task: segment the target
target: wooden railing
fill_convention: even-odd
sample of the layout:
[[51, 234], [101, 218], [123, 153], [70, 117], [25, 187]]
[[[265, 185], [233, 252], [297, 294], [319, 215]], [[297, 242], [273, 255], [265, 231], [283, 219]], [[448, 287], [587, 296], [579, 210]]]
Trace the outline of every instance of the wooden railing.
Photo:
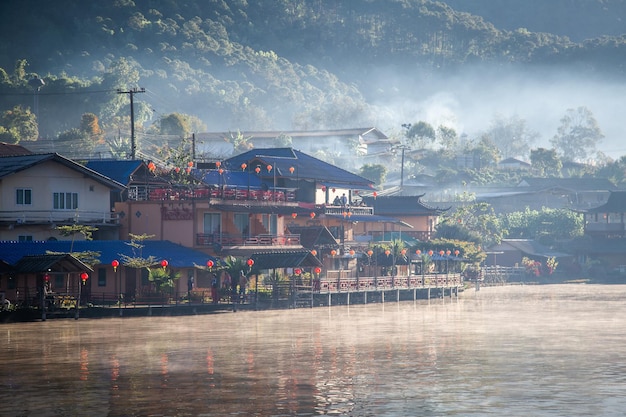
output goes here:
[[286, 234], [282, 235], [262, 234], [251, 236], [245, 236], [241, 234], [216, 233], [214, 234], [196, 234], [196, 244], [199, 246], [211, 246], [215, 244], [218, 244], [222, 246], [283, 246], [300, 245], [300, 234]]
[[330, 279], [324, 278], [313, 284], [313, 291], [321, 293], [334, 293], [368, 291], [376, 291], [398, 289], [433, 288], [450, 287], [462, 286], [463, 281], [461, 275], [457, 273], [449, 274], [433, 274], [405, 276], [358, 277]]

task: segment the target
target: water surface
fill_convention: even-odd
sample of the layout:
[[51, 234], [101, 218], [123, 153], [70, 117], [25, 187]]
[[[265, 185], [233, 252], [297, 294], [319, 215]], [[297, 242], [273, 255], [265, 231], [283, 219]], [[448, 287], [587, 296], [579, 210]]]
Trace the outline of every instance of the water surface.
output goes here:
[[0, 325], [0, 416], [316, 416], [622, 416], [626, 407], [626, 286], [556, 285], [491, 287], [465, 291], [460, 297], [424, 301], [253, 312], [243, 311], [201, 316], [58, 320]]

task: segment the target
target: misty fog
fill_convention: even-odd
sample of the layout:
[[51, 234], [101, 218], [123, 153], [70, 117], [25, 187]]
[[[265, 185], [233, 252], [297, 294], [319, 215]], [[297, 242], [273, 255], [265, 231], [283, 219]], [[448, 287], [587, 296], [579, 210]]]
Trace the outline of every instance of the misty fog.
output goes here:
[[575, 69], [527, 69], [474, 67], [455, 74], [425, 77], [404, 75], [392, 70], [382, 68], [370, 82], [374, 87], [363, 93], [368, 95], [367, 99], [379, 109], [379, 118], [374, 124], [388, 134], [399, 133], [402, 123], [428, 122], [434, 127], [441, 125], [454, 128], [459, 135], [466, 134], [471, 140], [488, 129], [496, 114], [508, 118], [515, 116], [526, 121], [529, 129], [538, 132], [540, 137], [533, 147], [551, 147], [549, 141], [557, 132], [561, 119], [568, 109], [584, 106], [591, 110], [605, 137], [597, 148], [614, 159], [626, 153], [626, 145], [623, 141], [623, 117], [625, 108], [626, 86], [623, 82], [586, 75]]

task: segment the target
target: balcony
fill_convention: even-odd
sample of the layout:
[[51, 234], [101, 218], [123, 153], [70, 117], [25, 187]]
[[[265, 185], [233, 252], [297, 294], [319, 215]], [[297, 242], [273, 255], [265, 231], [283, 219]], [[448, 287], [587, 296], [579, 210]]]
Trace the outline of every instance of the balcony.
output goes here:
[[268, 202], [295, 202], [295, 189], [275, 188], [277, 189], [267, 190], [251, 188], [226, 187], [178, 188], [170, 187], [172, 188], [149, 188], [147, 193], [143, 190], [135, 190], [129, 194], [129, 199], [134, 200], [165, 201], [194, 200], [206, 200], [213, 199], [247, 201]]
[[70, 210], [66, 211], [56, 210], [29, 210], [25, 211], [0, 211], [0, 223], [23, 224], [40, 224], [65, 223], [117, 225], [119, 221], [118, 214], [110, 211], [92, 211]]
[[300, 234], [286, 234], [282, 235], [262, 234], [254, 236], [250, 236], [239, 234], [220, 233], [208, 234], [199, 234], [196, 235], [196, 246], [208, 246], [219, 245], [223, 247], [241, 246], [266, 247], [277, 248], [275, 247], [300, 245]]

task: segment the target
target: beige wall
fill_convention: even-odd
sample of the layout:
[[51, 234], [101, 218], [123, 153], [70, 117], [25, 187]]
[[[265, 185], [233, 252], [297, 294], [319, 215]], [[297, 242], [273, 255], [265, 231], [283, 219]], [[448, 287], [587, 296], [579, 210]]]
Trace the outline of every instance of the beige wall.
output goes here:
[[[6, 177], [0, 183], [0, 220], [10, 222], [9, 226], [0, 230], [0, 239], [7, 240], [17, 240], [20, 235], [32, 236], [33, 240], [45, 240], [51, 237], [61, 238], [54, 228], [54, 222], [73, 220], [77, 215], [80, 221], [102, 221], [110, 218], [110, 189], [104, 185], [73, 170], [53, 161], [48, 161], [28, 169]], [[78, 193], [78, 209], [53, 210], [53, 196], [54, 192]], [[16, 189], [30, 189], [32, 193], [32, 203], [28, 205], [17, 205], [16, 200]]]

